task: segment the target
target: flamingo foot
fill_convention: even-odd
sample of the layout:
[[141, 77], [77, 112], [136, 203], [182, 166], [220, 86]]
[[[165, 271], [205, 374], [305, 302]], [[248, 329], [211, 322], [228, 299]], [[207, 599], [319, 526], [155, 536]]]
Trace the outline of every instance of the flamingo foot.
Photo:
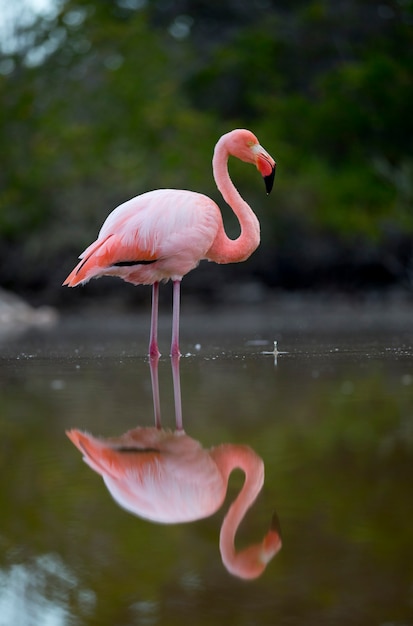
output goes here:
[[171, 344], [170, 357], [179, 359], [182, 355], [180, 351], [179, 345], [177, 343], [173, 343]]
[[148, 354], [151, 360], [154, 359], [158, 359], [161, 355], [160, 351], [159, 350], [158, 345], [156, 341], [155, 342], [151, 341], [149, 345], [149, 349]]

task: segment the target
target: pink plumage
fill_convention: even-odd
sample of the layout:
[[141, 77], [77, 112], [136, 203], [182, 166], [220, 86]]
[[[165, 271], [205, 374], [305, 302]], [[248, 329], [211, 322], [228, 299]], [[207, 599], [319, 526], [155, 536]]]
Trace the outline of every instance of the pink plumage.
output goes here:
[[264, 467], [262, 459], [247, 445], [223, 444], [209, 450], [204, 449], [200, 444], [182, 431], [170, 432], [157, 428], [139, 427], [116, 438], [102, 439], [74, 429], [67, 432], [68, 437], [81, 452], [86, 463], [101, 476], [115, 501], [129, 512], [152, 521], [163, 523], [189, 522], [210, 516], [220, 508], [225, 498], [229, 476], [234, 469], [239, 468], [245, 472], [245, 481], [241, 490], [229, 508], [222, 524], [220, 535], [220, 551], [225, 566], [232, 574], [245, 579], [256, 578], [264, 571], [269, 561], [277, 554], [281, 547], [281, 539], [278, 529], [272, 526], [261, 541], [239, 551], [235, 547], [235, 536], [240, 523], [262, 489], [264, 478]]
[[80, 255], [80, 261], [62, 284], [72, 287], [102, 276], [116, 276], [134, 284], [153, 284], [151, 331], [149, 354], [153, 356], [159, 353], [157, 337], [158, 289], [160, 281], [172, 280], [174, 285], [173, 327], [172, 333], [171, 354], [179, 354], [179, 310], [180, 282], [183, 276], [196, 267], [202, 259], [223, 263], [238, 262], [247, 259], [260, 243], [259, 222], [251, 209], [238, 193], [228, 174], [227, 162], [230, 155], [255, 165], [264, 177], [268, 194], [272, 187], [275, 171], [275, 161], [260, 145], [257, 139], [249, 130], [237, 129], [221, 137], [215, 148], [213, 160], [213, 173], [218, 188], [239, 219], [242, 234], [234, 241], [226, 236], [219, 206], [206, 196], [192, 191], [170, 189], [161, 189], [145, 193], [122, 204], [112, 211], [102, 226], [97, 239]]
[[[197, 266], [201, 259], [204, 259], [216, 236], [221, 214], [216, 204], [206, 196], [194, 192], [171, 189], [161, 189], [142, 194], [120, 205], [110, 214], [100, 230], [97, 241], [91, 244], [81, 255], [81, 261], [65, 281], [70, 287], [86, 282], [92, 278], [104, 275], [114, 275], [134, 284], [152, 284], [157, 281], [178, 280]], [[134, 265], [119, 265], [135, 261]]]

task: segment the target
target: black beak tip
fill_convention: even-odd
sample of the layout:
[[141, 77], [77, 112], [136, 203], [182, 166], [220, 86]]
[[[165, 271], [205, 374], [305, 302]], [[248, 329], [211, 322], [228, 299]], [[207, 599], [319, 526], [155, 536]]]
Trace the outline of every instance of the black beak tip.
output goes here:
[[264, 179], [267, 195], [270, 194], [271, 190], [272, 190], [275, 176], [276, 167], [275, 165], [271, 172], [272, 173], [267, 176], [264, 177]]
[[281, 538], [281, 526], [280, 521], [278, 515], [276, 511], [274, 511], [271, 522], [270, 529], [271, 530], [277, 532], [277, 533]]

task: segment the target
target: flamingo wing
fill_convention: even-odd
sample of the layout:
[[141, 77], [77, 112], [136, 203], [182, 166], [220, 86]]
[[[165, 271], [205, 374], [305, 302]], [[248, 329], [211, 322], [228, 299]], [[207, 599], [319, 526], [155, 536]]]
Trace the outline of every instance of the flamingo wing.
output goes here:
[[169, 189], [162, 189], [143, 194], [132, 199], [119, 206], [108, 216], [101, 229], [97, 239], [80, 256], [80, 261], [63, 284], [71, 286], [86, 282], [92, 278], [104, 275], [116, 275], [135, 284], [150, 284], [156, 281], [181, 278], [198, 264], [205, 257], [215, 238], [222, 219], [221, 214], [216, 204], [204, 195], [189, 191]]
[[172, 433], [154, 428], [138, 428], [121, 436], [105, 440], [75, 429], [67, 431], [67, 436], [81, 452], [86, 463], [102, 477], [111, 495], [120, 506], [140, 517], [162, 523], [174, 523], [191, 521], [209, 516], [220, 507], [225, 497], [226, 485], [216, 464], [208, 452], [195, 440], [185, 435]]

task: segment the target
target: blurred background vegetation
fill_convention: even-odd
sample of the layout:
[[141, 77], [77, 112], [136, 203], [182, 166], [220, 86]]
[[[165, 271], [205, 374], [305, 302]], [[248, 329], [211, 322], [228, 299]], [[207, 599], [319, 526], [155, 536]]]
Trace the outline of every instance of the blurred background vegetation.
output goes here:
[[[256, 286], [243, 291], [246, 297], [271, 290], [320, 290], [356, 292], [396, 289], [409, 293], [413, 284], [413, 0], [57, 0], [42, 11], [30, 11], [27, 1], [2, 2], [0, 74], [1, 120], [0, 195], [0, 285], [27, 297], [34, 305], [45, 302], [63, 307], [99, 295], [122, 297], [125, 303], [138, 302], [143, 292], [109, 278], [96, 281], [85, 290], [70, 291], [59, 287], [82, 250], [93, 240], [110, 210], [132, 196], [157, 187], [182, 187], [206, 193], [223, 205], [212, 178], [211, 157], [218, 136], [235, 127], [249, 127], [278, 162], [276, 183], [269, 199], [253, 168], [231, 162], [233, 181], [257, 213], [262, 225], [262, 245], [246, 264], [224, 268], [205, 264], [186, 280], [187, 290], [196, 297], [223, 298], [228, 284]], [[229, 235], [237, 236], [237, 225], [224, 208]]]

